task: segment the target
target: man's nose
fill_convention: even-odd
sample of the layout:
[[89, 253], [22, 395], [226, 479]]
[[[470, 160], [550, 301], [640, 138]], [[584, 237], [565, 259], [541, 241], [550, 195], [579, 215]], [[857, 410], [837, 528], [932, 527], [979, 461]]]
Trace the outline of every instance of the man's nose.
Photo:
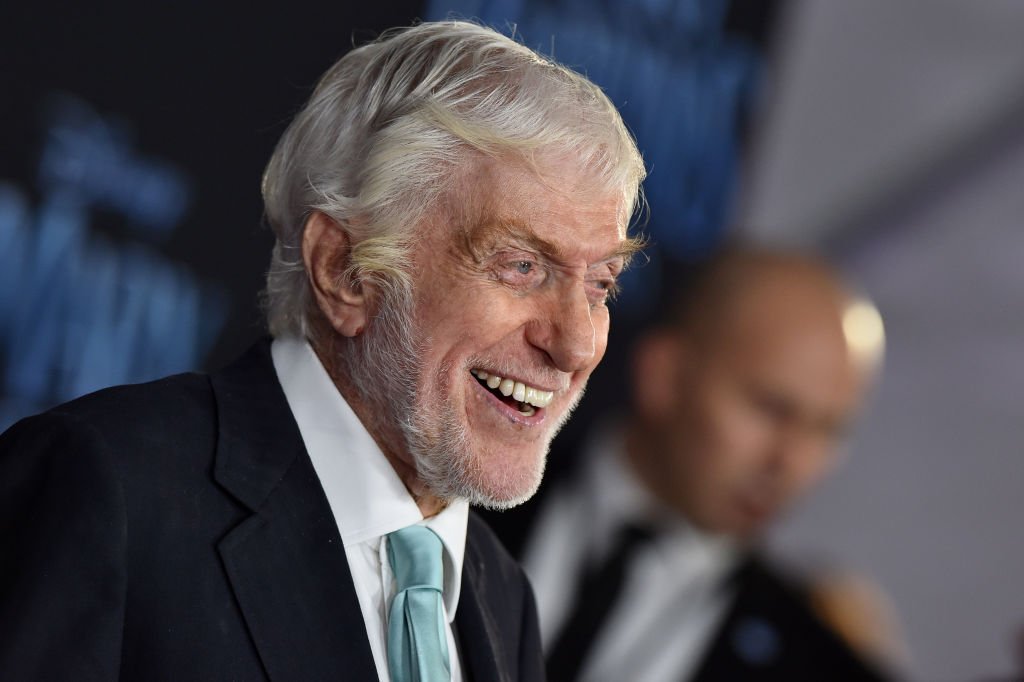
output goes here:
[[579, 285], [553, 292], [537, 316], [527, 327], [527, 339], [531, 344], [545, 352], [559, 371], [574, 372], [590, 368], [597, 354], [598, 338], [599, 331], [595, 327], [592, 309], [583, 286]]

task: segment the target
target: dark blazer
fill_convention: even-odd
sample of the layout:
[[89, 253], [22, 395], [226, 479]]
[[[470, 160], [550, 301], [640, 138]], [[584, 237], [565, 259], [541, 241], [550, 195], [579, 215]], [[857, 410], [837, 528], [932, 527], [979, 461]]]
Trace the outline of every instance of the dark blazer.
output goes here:
[[[693, 675], [683, 682], [821, 682], [880, 682], [890, 678], [861, 659], [813, 614], [799, 584], [755, 555], [750, 555], [730, 577], [735, 596]], [[563, 486], [546, 479], [542, 488], [542, 496], [510, 512], [483, 514], [515, 556], [521, 556], [530, 533], [536, 530], [545, 502], [544, 497], [558, 495]]]
[[749, 680], [753, 682], [816, 682], [823, 679], [832, 682], [880, 682], [887, 677], [859, 658], [812, 613], [801, 587], [755, 556], [750, 556], [731, 577], [736, 594], [691, 682], [725, 682], [735, 680]]
[[[0, 437], [0, 676], [5, 680], [375, 680], [376, 671], [339, 532], [273, 369], [266, 341], [220, 373], [179, 375], [148, 384], [108, 389], [19, 422]], [[543, 679], [534, 598], [524, 575], [481, 520], [471, 513], [455, 632], [467, 677], [479, 682]]]

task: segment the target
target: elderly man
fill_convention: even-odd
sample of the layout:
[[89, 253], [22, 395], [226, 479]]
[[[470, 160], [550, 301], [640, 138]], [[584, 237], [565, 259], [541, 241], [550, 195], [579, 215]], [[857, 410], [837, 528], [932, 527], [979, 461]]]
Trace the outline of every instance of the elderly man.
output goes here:
[[526, 548], [525, 565], [536, 589], [551, 679], [663, 681], [674, 680], [872, 680], [876, 676], [819, 623], [795, 589], [750, 550], [753, 542], [771, 521], [816, 483], [834, 461], [837, 442], [858, 402], [880, 341], [877, 327], [853, 329], [858, 307], [827, 267], [803, 256], [740, 249], [710, 260], [688, 286], [671, 322], [643, 336], [635, 349], [632, 371], [632, 409], [619, 426], [596, 433], [581, 473], [546, 500]]
[[530, 497], [539, 484], [549, 441], [572, 409], [604, 351], [609, 322], [607, 300], [636, 245], [625, 233], [644, 171], [639, 155], [613, 106], [594, 84], [492, 31], [466, 22], [419, 24], [352, 51], [329, 70], [277, 146], [263, 180], [265, 211], [277, 237], [265, 293], [272, 343], [261, 343], [219, 374], [176, 376], [146, 385], [104, 390], [14, 425], [0, 440], [0, 669], [5, 680], [97, 679], [240, 680], [532, 680], [542, 678], [533, 596], [523, 576], [467, 504], [508, 507]]

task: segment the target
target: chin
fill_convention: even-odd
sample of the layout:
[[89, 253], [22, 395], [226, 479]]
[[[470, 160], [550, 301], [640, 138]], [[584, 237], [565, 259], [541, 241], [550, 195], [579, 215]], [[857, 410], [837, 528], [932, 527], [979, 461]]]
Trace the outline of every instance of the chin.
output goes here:
[[451, 465], [447, 482], [454, 497], [466, 498], [471, 504], [494, 510], [510, 509], [527, 501], [535, 494], [542, 480], [546, 463], [547, 446], [541, 451], [509, 458], [508, 451], [497, 452], [463, 452], [460, 456], [450, 457]]
[[723, 524], [720, 534], [730, 536], [739, 541], [744, 542], [752, 541], [761, 535], [766, 527], [766, 522], [760, 520], [744, 519], [740, 519], [728, 524]]
[[550, 438], [541, 443], [499, 445], [493, 443], [483, 444], [475, 443], [467, 428], [450, 417], [439, 419], [435, 416], [431, 429], [417, 429], [415, 423], [406, 433], [408, 447], [416, 463], [418, 476], [428, 490], [443, 500], [465, 499], [471, 504], [490, 509], [501, 510], [518, 506], [532, 497], [540, 485], [545, 468]]
[[504, 510], [518, 506], [534, 496], [542, 480], [546, 462], [546, 452], [538, 457], [534, 457], [527, 466], [510, 467], [497, 470], [480, 471], [468, 481], [467, 499], [473, 504], [489, 509]]
[[537, 443], [498, 445], [490, 443], [479, 447], [469, 446], [460, 451], [449, 451], [443, 479], [440, 483], [446, 488], [450, 496], [465, 499], [474, 505], [493, 510], [504, 510], [518, 506], [533, 497], [541, 483], [546, 465], [548, 450], [547, 442], [540, 447]]

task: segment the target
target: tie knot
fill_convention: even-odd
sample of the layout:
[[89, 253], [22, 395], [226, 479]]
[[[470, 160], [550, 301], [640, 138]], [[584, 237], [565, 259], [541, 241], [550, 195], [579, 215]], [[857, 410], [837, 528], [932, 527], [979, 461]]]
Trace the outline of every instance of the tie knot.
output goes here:
[[440, 591], [443, 587], [442, 546], [440, 538], [429, 528], [419, 525], [413, 525], [388, 534], [388, 556], [396, 581], [398, 592], [412, 587], [429, 587]]

